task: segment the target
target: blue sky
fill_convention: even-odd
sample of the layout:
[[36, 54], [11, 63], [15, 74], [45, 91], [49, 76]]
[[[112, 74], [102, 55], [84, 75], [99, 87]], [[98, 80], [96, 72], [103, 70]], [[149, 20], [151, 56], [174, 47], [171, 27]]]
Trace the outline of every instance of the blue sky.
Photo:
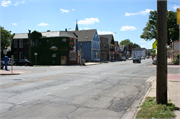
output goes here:
[[[142, 39], [140, 37], [146, 24], [148, 20], [150, 10], [157, 10], [157, 0], [1, 0], [0, 13], [0, 22], [1, 26], [8, 30], [13, 32], [11, 33], [27, 33], [28, 29], [32, 31], [36, 30], [41, 32], [49, 30], [53, 31], [64, 30], [66, 28], [69, 30], [74, 30], [75, 28], [76, 18], [78, 21], [78, 25], [80, 30], [89, 29], [97, 29], [98, 34], [114, 34], [114, 39], [119, 42], [125, 39], [130, 39], [130, 41], [138, 44], [142, 47], [149, 49], [153, 48], [152, 47], [152, 43], [156, 40], [149, 41], [145, 41]], [[168, 0], [167, 5], [168, 10], [176, 11], [177, 8], [180, 8], [180, 0]]]

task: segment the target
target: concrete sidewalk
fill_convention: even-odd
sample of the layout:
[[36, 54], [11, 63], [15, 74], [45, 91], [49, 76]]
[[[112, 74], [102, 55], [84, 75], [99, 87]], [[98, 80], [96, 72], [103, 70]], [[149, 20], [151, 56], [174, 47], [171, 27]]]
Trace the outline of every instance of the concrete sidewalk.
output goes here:
[[[176, 118], [174, 119], [180, 119], [180, 74], [168, 74], [167, 76], [168, 82], [167, 80], [168, 85], [167, 83], [168, 87], [168, 100], [172, 100], [170, 101], [176, 105], [174, 106], [178, 109], [174, 111], [174, 112], [176, 116]], [[152, 85], [149, 91], [145, 97], [156, 97], [156, 79], [155, 77], [152, 83]]]
[[16, 70], [10, 71], [12, 70], [5, 71], [7, 70], [0, 70], [0, 75], [17, 75], [25, 73], [29, 73], [26, 71], [22, 71]]

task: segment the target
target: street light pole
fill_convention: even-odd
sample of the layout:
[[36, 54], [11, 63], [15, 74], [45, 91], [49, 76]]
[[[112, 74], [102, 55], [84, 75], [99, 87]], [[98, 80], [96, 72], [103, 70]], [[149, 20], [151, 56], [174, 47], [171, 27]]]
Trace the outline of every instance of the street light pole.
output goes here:
[[80, 64], [82, 65], [82, 48], [83, 44], [81, 43], [80, 42], [81, 50], [81, 60]]
[[167, 36], [167, 0], [161, 1], [163, 0], [157, 0], [157, 63], [156, 82], [156, 100], [157, 104], [167, 104], [167, 52], [166, 48]]

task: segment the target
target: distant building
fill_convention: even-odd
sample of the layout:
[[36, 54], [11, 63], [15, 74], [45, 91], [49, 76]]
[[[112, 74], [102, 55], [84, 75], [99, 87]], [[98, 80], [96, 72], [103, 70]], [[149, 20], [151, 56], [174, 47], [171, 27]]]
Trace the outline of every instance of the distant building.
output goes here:
[[[13, 47], [12, 47], [14, 54], [14, 59], [19, 60], [23, 59], [27, 59], [33, 62], [39, 64], [50, 65], [73, 64], [77, 64], [78, 62], [78, 54], [77, 45], [78, 39], [76, 34], [67, 32], [68, 31], [49, 31], [49, 30], [46, 32], [38, 32], [38, 33], [34, 31], [35, 32], [23, 33], [15, 33], [13, 39]], [[34, 37], [37, 36], [39, 37]]]
[[146, 57], [146, 51], [148, 51], [144, 48], [132, 48], [132, 56], [135, 57], [137, 56]]
[[176, 40], [177, 41], [173, 41], [170, 46], [171, 48], [171, 53], [170, 54], [171, 60], [175, 60], [177, 55], [180, 53], [180, 41]]

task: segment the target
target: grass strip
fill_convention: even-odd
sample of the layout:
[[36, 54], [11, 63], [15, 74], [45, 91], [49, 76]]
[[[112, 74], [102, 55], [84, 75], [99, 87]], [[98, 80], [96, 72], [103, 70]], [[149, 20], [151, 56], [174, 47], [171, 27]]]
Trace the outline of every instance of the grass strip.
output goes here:
[[170, 119], [175, 117], [175, 114], [173, 112], [175, 109], [175, 105], [172, 103], [168, 103], [167, 105], [157, 104], [156, 103], [155, 97], [146, 97], [145, 101], [144, 102], [140, 107], [141, 108], [137, 114], [136, 117], [136, 119], [141, 118], [166, 118]]

